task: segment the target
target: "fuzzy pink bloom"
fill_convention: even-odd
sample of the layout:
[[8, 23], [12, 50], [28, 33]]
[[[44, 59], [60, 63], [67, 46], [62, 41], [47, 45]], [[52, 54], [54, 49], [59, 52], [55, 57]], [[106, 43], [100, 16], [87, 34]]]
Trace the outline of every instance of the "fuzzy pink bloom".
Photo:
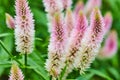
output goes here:
[[16, 46], [17, 51], [23, 53], [23, 54], [27, 53], [31, 53], [33, 51], [34, 43], [34, 25], [33, 14], [32, 14], [30, 9], [28, 5], [28, 2], [25, 0], [16, 0], [15, 7], [16, 11], [15, 24], [15, 36], [16, 42], [17, 48]]
[[76, 16], [79, 12], [79, 11], [84, 9], [84, 5], [83, 1], [78, 1], [76, 5], [75, 6], [74, 13]]
[[101, 0], [88, 0], [85, 6], [84, 11], [87, 16], [89, 16], [92, 11], [95, 7], [100, 7], [101, 5]]
[[81, 48], [81, 42], [85, 32], [88, 25], [87, 23], [86, 16], [81, 12], [83, 11], [80, 11], [77, 17], [75, 26], [72, 31], [68, 44], [66, 48], [66, 52], [67, 54], [65, 56], [66, 62], [65, 62], [67, 66], [66, 67], [66, 71], [64, 75], [64, 78], [66, 78], [66, 77], [74, 68], [73, 63], [74, 65], [74, 61], [78, 55], [77, 51], [78, 53], [80, 46]]
[[81, 43], [81, 46], [79, 52], [78, 58], [76, 58], [75, 63], [75, 67], [79, 69], [81, 74], [85, 72], [84, 71], [88, 68], [89, 68], [90, 64], [92, 63], [96, 56], [100, 47], [101, 43], [103, 39], [104, 33], [104, 26], [103, 17], [102, 17], [100, 12], [98, 8], [95, 8], [92, 13], [91, 16], [90, 26], [87, 30], [87, 32], [86, 32], [84, 37]]
[[60, 13], [56, 13], [53, 18], [52, 21], [52, 26], [51, 24], [52, 28], [50, 42], [49, 46], [48, 47], [48, 58], [46, 64], [46, 68], [47, 70], [50, 74], [51, 75], [56, 78], [60, 74], [62, 66], [63, 66], [63, 55], [65, 54], [65, 50], [66, 36], [65, 26], [64, 22], [63, 17]]
[[99, 57], [100, 58], [111, 58], [114, 54], [115, 56], [115, 54], [117, 51], [117, 32], [115, 31], [111, 31], [108, 36], [105, 42], [105, 44], [100, 52]]
[[21, 70], [20, 69], [16, 64], [13, 64], [11, 68], [9, 80], [24, 80], [24, 77]]
[[71, 32], [74, 27], [75, 24], [74, 21], [73, 11], [72, 13], [71, 9], [67, 9], [65, 19], [65, 23], [67, 30], [68, 35], [67, 33], [68, 37], [70, 37]]
[[50, 14], [54, 15], [54, 13], [59, 12], [61, 12], [63, 9], [62, 1], [60, 0], [43, 0], [44, 5], [45, 7], [45, 11], [49, 13]]
[[63, 4], [64, 9], [71, 8], [72, 2], [72, 0], [61, 0]]
[[105, 29], [105, 33], [107, 33], [110, 29], [112, 25], [112, 16], [110, 12], [107, 12], [104, 17]]
[[13, 29], [15, 28], [15, 22], [13, 17], [7, 13], [5, 14], [6, 16], [6, 23], [8, 28]]

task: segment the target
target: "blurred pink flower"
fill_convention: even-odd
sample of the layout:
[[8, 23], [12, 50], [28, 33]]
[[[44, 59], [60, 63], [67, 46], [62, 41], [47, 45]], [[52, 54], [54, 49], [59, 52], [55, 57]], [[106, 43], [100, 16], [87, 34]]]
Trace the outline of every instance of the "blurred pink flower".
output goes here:
[[117, 51], [117, 32], [113, 30], [113, 31], [110, 32], [105, 42], [105, 44], [101, 50], [99, 56], [99, 58], [109, 58], [113, 57], [113, 54], [114, 56]]
[[27, 53], [27, 54], [32, 52], [33, 51], [34, 43], [34, 25], [33, 14], [31, 12], [30, 8], [29, 8], [27, 0], [16, 0], [15, 7], [16, 11], [15, 24], [15, 36], [16, 42], [17, 48], [16, 46], [17, 51], [23, 53], [23, 54]]
[[110, 12], [107, 12], [104, 17], [105, 29], [105, 33], [108, 33], [112, 25], [112, 16]]
[[62, 1], [60, 0], [43, 0], [44, 5], [45, 7], [45, 11], [52, 15], [54, 15], [54, 13], [59, 12], [61, 12], [63, 9]]
[[66, 54], [67, 53], [65, 56], [66, 62], [65, 62], [67, 66], [66, 67], [66, 71], [64, 75], [64, 78], [66, 78], [66, 77], [74, 68], [73, 63], [74, 65], [74, 61], [78, 55], [77, 51], [78, 53], [80, 46], [81, 48], [81, 42], [87, 27], [88, 27], [88, 26], [87, 22], [86, 17], [81, 10], [78, 15], [76, 20], [74, 21], [76, 22], [75, 26], [72, 31], [71, 34], [71, 36], [70, 36], [66, 50]]
[[102, 1], [100, 0], [88, 0], [85, 6], [84, 10], [85, 14], [89, 17], [89, 16], [94, 8], [96, 7], [100, 8], [101, 4]]
[[8, 28], [13, 29], [15, 28], [15, 22], [13, 17], [7, 13], [5, 14], [6, 16], [6, 23]]
[[75, 4], [74, 14], [77, 15], [78, 15], [80, 10], [84, 10], [84, 5], [83, 1], [78, 1], [76, 5]]
[[50, 74], [51, 75], [56, 78], [60, 74], [61, 70], [61, 69], [64, 65], [63, 64], [63, 55], [65, 55], [65, 50], [66, 38], [65, 23], [64, 25], [63, 15], [60, 13], [56, 13], [53, 18], [52, 21], [52, 26], [51, 24], [52, 28], [50, 40], [50, 43], [48, 47], [48, 58], [46, 64], [46, 68], [47, 70]]
[[81, 46], [78, 53], [80, 54], [76, 57], [79, 57], [75, 59], [75, 63], [74, 66], [80, 70], [80, 74], [83, 74], [86, 69], [89, 68], [90, 65], [94, 60], [99, 50], [101, 43], [103, 39], [104, 33], [104, 25], [103, 18], [98, 8], [95, 8], [92, 12], [91, 17], [90, 26], [87, 30], [83, 39], [81, 43]]
[[67, 9], [65, 17], [65, 23], [67, 30], [68, 34], [67, 34], [69, 38], [71, 33], [71, 32], [74, 27], [75, 26], [73, 13], [70, 8], [68, 9]]
[[9, 80], [24, 80], [24, 77], [21, 70], [20, 69], [17, 65], [18, 64], [13, 64], [11, 68]]
[[64, 9], [71, 8], [72, 2], [72, 0], [61, 0], [63, 5]]

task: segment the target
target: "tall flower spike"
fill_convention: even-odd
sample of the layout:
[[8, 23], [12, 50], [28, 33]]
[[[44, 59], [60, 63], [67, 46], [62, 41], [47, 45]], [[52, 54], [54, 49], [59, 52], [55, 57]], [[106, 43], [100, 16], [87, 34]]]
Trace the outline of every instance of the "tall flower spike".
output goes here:
[[22, 53], [24, 54], [28, 53], [27, 54], [32, 52], [33, 51], [34, 39], [34, 25], [33, 14], [32, 14], [30, 9], [28, 5], [28, 2], [25, 0], [16, 0], [16, 1], [15, 7], [16, 11], [15, 23], [16, 21], [15, 26], [15, 33], [16, 45], [17, 45], [16, 49], [17, 51]]
[[79, 11], [84, 9], [84, 5], [83, 1], [79, 0], [81, 1], [78, 1], [76, 5], [75, 4], [74, 14], [77, 15], [78, 15]]
[[67, 8], [65, 19], [65, 23], [67, 30], [68, 35], [67, 33], [68, 37], [70, 37], [71, 32], [74, 27], [75, 24], [74, 23], [73, 13], [70, 8], [68, 10]]
[[85, 14], [89, 17], [90, 14], [94, 8], [95, 7], [100, 7], [101, 5], [101, 0], [88, 0], [85, 6], [84, 10]]
[[72, 2], [72, 0], [61, 0], [63, 5], [64, 9], [71, 8]]
[[50, 74], [51, 75], [56, 78], [60, 74], [62, 66], [63, 66], [63, 56], [65, 52], [66, 35], [65, 31], [66, 33], [65, 28], [62, 14], [58, 13], [56, 13], [53, 18], [52, 23], [52, 30], [51, 34], [50, 43], [48, 47], [48, 52], [49, 50], [48, 55], [48, 60], [47, 58], [46, 66], [45, 66], [47, 70]]
[[103, 19], [100, 12], [98, 8], [95, 8], [92, 13], [91, 15], [91, 19], [90, 26], [87, 30], [87, 32], [86, 32], [84, 37], [81, 43], [81, 46], [78, 53], [79, 53], [78, 58], [76, 58], [75, 63], [75, 67], [79, 69], [80, 70], [80, 74], [84, 73], [84, 72], [88, 67], [89, 69], [90, 64], [92, 63], [96, 56], [100, 47], [100, 45], [103, 39], [104, 33], [104, 26]]
[[9, 80], [24, 80], [24, 77], [21, 70], [20, 69], [17, 65], [18, 64], [13, 64], [11, 68]]
[[105, 42], [105, 44], [101, 50], [98, 56], [98, 57], [102, 59], [105, 58], [110, 58], [114, 56], [117, 51], [117, 32], [113, 30], [113, 31], [110, 32]]
[[81, 48], [81, 42], [82, 40], [87, 27], [88, 26], [86, 16], [82, 13], [84, 12], [80, 11], [77, 17], [76, 24], [72, 31], [68, 44], [67, 48], [66, 49], [66, 53], [68, 54], [65, 55], [66, 63], [65, 61], [66, 65], [66, 71], [63, 78], [67, 78], [65, 77], [73, 70], [74, 66], [73, 67], [74, 61], [78, 55], [77, 51], [78, 53], [80, 46]]
[[52, 15], [54, 15], [54, 13], [59, 12], [61, 12], [63, 10], [63, 6], [61, 1], [59, 0], [43, 0], [44, 5], [45, 7], [45, 11]]
[[112, 25], [112, 16], [110, 12], [107, 12], [104, 17], [105, 29], [105, 33], [107, 33], [110, 29]]
[[15, 22], [13, 17], [7, 13], [5, 14], [6, 16], [6, 23], [8, 28], [13, 29], [15, 28]]

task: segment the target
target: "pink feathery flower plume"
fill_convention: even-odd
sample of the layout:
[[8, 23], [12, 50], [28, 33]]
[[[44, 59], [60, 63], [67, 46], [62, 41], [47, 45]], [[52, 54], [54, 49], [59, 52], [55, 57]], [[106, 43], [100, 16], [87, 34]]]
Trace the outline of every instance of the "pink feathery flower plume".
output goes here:
[[66, 66], [66, 71], [63, 78], [66, 78], [69, 73], [72, 72], [73, 68], [74, 69], [73, 63], [74, 65], [74, 61], [78, 55], [79, 48], [81, 47], [81, 42], [85, 33], [86, 29], [88, 26], [87, 20], [85, 15], [84, 15], [82, 11], [80, 11], [77, 17], [75, 26], [72, 31], [71, 34], [70, 38], [69, 39], [68, 45], [67, 46], [66, 51], [67, 55], [66, 53], [65, 56], [66, 62], [65, 60]]
[[91, 19], [90, 26], [87, 30], [83, 39], [81, 43], [81, 46], [78, 53], [79, 53], [78, 58], [76, 58], [75, 63], [74, 65], [76, 65], [74, 66], [80, 70], [80, 74], [84, 73], [84, 71], [88, 68], [89, 68], [90, 65], [93, 61], [98, 53], [98, 51], [100, 47], [101, 43], [103, 39], [104, 33], [104, 25], [103, 18], [98, 8], [95, 8], [92, 13], [91, 15]]
[[101, 50], [98, 56], [100, 58], [110, 58], [114, 56], [117, 51], [117, 32], [113, 30], [113, 31], [110, 32], [105, 42], [105, 44]]
[[99, 7], [100, 9], [101, 3], [103, 1], [99, 0], [88, 0], [85, 6], [84, 10], [85, 14], [89, 17], [90, 14], [94, 8], [95, 7]]
[[63, 8], [63, 5], [61, 0], [43, 0], [43, 1], [45, 8], [46, 13], [47, 12], [48, 26], [48, 32], [52, 33], [51, 32], [52, 27], [51, 29], [52, 25], [51, 27], [52, 23], [52, 19], [55, 13], [58, 12], [62, 12]]
[[63, 5], [63, 7], [64, 9], [71, 8], [72, 2], [72, 0], [61, 0]]
[[82, 2], [81, 0], [77, 2], [75, 6], [74, 13], [76, 15], [78, 15], [80, 10], [83, 10], [84, 9], [84, 5], [83, 0]]
[[48, 58], [46, 62], [46, 66], [45, 66], [47, 70], [50, 74], [51, 75], [55, 78], [57, 78], [59, 75], [61, 71], [61, 69], [63, 65], [63, 55], [65, 54], [65, 50], [66, 36], [65, 26], [63, 18], [63, 15], [60, 13], [56, 13], [53, 18], [52, 21], [52, 26], [51, 24], [52, 28], [50, 42], [49, 46], [48, 47]]
[[16, 45], [17, 45], [16, 49], [17, 51], [22, 53], [25, 54], [31, 53], [33, 50], [34, 45], [33, 47], [34, 43], [34, 25], [33, 14], [31, 12], [30, 8], [29, 8], [27, 0], [16, 0], [15, 7], [16, 11], [15, 24], [15, 33]]
[[7, 13], [5, 14], [6, 16], [6, 23], [8, 28], [13, 29], [15, 28], [15, 22], [13, 17]]
[[47, 14], [54, 15], [54, 13], [59, 12], [61, 12], [63, 9], [62, 1], [60, 0], [43, 0], [44, 5], [45, 7], [45, 11], [49, 13]]
[[9, 80], [24, 80], [24, 77], [21, 70], [20, 69], [17, 65], [18, 64], [13, 64], [11, 68]]
[[74, 27], [75, 23], [74, 22], [74, 18], [73, 13], [69, 7], [66, 12], [65, 19], [65, 23], [67, 31], [68, 35], [67, 33], [68, 37], [70, 37], [71, 32]]
[[105, 33], [108, 33], [112, 25], [112, 16], [110, 12], [107, 12], [104, 17], [105, 29]]

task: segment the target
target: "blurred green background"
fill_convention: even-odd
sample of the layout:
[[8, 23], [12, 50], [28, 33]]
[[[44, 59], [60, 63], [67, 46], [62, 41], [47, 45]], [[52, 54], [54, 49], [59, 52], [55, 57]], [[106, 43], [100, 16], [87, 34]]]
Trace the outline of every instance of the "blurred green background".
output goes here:
[[[118, 33], [118, 49], [117, 53], [112, 59], [106, 60], [101, 61], [96, 59], [94, 62], [91, 66], [90, 70], [87, 71], [85, 75], [80, 76], [78, 71], [73, 71], [68, 77], [69, 80], [108, 80], [120, 80], [120, 0], [103, 0], [101, 10], [103, 15], [108, 11], [110, 11], [112, 13], [113, 19], [112, 29], [115, 29]], [[29, 55], [28, 60], [28, 66], [29, 64], [27, 75], [29, 79], [27, 80], [49, 80], [49, 76], [47, 72], [44, 67], [45, 60], [47, 57], [47, 48], [49, 40], [49, 35], [47, 27], [47, 20], [45, 11], [43, 5], [42, 0], [28, 0], [29, 2], [29, 4], [34, 15], [35, 23], [35, 37], [37, 38], [35, 41], [35, 48], [33, 53]], [[23, 60], [23, 56], [19, 54], [19, 53], [15, 51], [15, 46], [14, 41], [15, 43], [14, 36], [14, 30], [7, 28], [5, 21], [5, 13], [8, 13], [12, 15], [13, 17], [15, 14], [14, 6], [15, 4], [15, 0], [0, 0], [0, 40], [2, 40], [5, 45], [6, 48], [22, 62]], [[0, 45], [0, 80], [8, 80], [9, 73], [12, 61], [11, 60], [9, 56]], [[74, 4], [73, 5], [78, 1], [76, 0], [74, 0]], [[23, 69], [22, 66], [21, 69]], [[38, 39], [39, 38], [41, 39]]]

